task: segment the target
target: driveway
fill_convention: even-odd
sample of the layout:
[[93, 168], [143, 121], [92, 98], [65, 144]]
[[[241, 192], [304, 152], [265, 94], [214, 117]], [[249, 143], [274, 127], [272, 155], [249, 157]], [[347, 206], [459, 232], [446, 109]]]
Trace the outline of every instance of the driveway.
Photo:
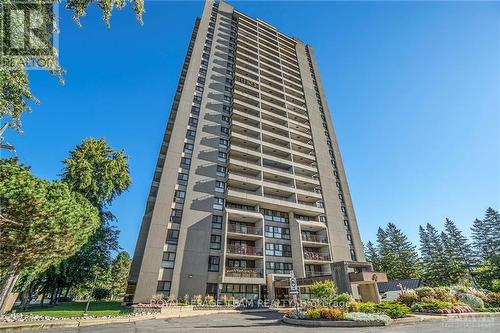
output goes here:
[[55, 333], [85, 332], [92, 333], [109, 333], [113, 332], [126, 333], [174, 333], [194, 333], [199, 332], [228, 333], [275, 333], [290, 332], [295, 333], [306, 332], [310, 333], [323, 332], [373, 332], [396, 333], [451, 333], [466, 333], [470, 332], [489, 333], [495, 333], [500, 332], [500, 320], [496, 318], [489, 318], [437, 320], [410, 325], [398, 325], [386, 327], [362, 328], [309, 328], [286, 325], [280, 322], [281, 314], [273, 312], [262, 312], [258, 313], [236, 314], [220, 314], [163, 320], [154, 320], [140, 321], [133, 323], [104, 325], [79, 328], [44, 330], [38, 332]]

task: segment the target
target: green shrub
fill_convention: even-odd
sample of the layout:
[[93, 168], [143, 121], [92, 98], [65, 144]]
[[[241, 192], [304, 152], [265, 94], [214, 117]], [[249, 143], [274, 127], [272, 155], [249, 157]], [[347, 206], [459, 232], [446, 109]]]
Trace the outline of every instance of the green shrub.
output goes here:
[[316, 282], [312, 285], [309, 288], [310, 292], [321, 302], [325, 304], [330, 304], [333, 302], [336, 292], [336, 287], [333, 281], [331, 280], [323, 280], [325, 281], [320, 281]]
[[431, 298], [425, 297], [420, 301], [412, 306], [412, 310], [415, 311], [429, 309], [449, 309], [453, 308], [454, 304], [450, 302], [446, 302]]
[[478, 308], [474, 309], [475, 311], [480, 312], [500, 312], [500, 308], [487, 307], [485, 308]]
[[482, 299], [472, 294], [462, 294], [458, 296], [458, 300], [466, 305], [467, 305], [474, 309], [478, 308], [482, 308], [484, 307], [484, 303]]
[[456, 297], [455, 296], [456, 292], [452, 289], [448, 287], [435, 287], [437, 288], [433, 288], [434, 296], [438, 300], [447, 302], [451, 302], [455, 301]]
[[351, 295], [347, 293], [344, 293], [337, 295], [334, 297], [334, 301], [339, 303], [341, 302], [348, 303], [352, 301], [353, 301], [353, 299]]
[[351, 321], [362, 322], [381, 323], [385, 325], [386, 325], [392, 320], [389, 316], [381, 314], [369, 313], [355, 312], [351, 312], [346, 314], [346, 319]]
[[411, 306], [418, 301], [418, 297], [415, 291], [413, 290], [402, 290], [399, 294], [397, 300], [398, 303], [404, 304], [408, 306]]
[[435, 298], [434, 289], [430, 287], [422, 287], [415, 289], [415, 291], [420, 300], [422, 298], [427, 297], [431, 298]]
[[307, 309], [306, 316], [305, 314], [306, 319], [320, 319], [321, 317], [320, 309], [309, 309], [308, 311]]
[[500, 292], [500, 279], [494, 279], [492, 280], [491, 291], [496, 292]]
[[376, 304], [373, 302], [366, 302], [360, 304], [360, 308], [359, 311], [365, 313], [375, 313], [376, 311]]
[[376, 312], [382, 313], [387, 315], [391, 318], [400, 318], [404, 317], [410, 312], [410, 308], [404, 304], [400, 304], [396, 302], [388, 301], [382, 301], [382, 302], [376, 305]]

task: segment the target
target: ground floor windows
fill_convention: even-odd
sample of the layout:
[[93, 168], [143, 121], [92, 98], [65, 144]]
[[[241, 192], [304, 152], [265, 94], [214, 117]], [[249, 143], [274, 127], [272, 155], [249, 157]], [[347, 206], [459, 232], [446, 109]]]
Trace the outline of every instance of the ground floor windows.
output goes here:
[[157, 290], [158, 293], [162, 293], [164, 296], [168, 296], [170, 291], [171, 285], [171, 281], [158, 281]]
[[242, 299], [244, 298], [248, 300], [253, 300], [259, 298], [259, 285], [233, 284], [224, 284], [221, 292], [221, 296], [238, 299]]

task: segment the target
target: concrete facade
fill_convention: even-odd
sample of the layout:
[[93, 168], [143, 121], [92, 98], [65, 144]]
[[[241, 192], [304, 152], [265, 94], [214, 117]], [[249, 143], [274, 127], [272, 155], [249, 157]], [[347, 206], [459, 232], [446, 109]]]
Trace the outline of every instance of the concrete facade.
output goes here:
[[331, 263], [335, 261], [365, 261], [363, 250], [348, 186], [325, 95], [312, 48], [300, 41], [282, 34], [265, 22], [247, 17], [225, 2], [206, 1], [201, 18], [196, 20], [158, 160], [135, 252], [129, 279], [128, 295], [131, 303], [148, 302], [154, 295], [162, 294], [166, 297], [181, 298], [185, 295], [210, 294], [250, 298], [266, 297], [274, 294], [272, 283], [276, 278], [287, 277], [292, 269], [298, 278], [332, 274]]

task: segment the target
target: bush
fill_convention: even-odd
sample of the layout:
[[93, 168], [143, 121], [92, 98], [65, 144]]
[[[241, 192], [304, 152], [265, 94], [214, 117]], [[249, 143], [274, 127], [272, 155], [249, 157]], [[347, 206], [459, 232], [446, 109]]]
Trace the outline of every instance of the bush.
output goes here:
[[304, 319], [306, 318], [306, 314], [303, 311], [297, 310], [294, 309], [286, 314], [287, 317], [293, 319]]
[[428, 310], [449, 309], [453, 308], [454, 305], [450, 302], [446, 302], [437, 300], [432, 298], [424, 297], [421, 301], [413, 305], [412, 310], [415, 311]]
[[320, 316], [322, 319], [333, 320], [345, 320], [346, 316], [346, 312], [337, 308], [322, 308], [324, 309], [320, 309]]
[[360, 312], [367, 313], [375, 313], [376, 311], [376, 304], [373, 302], [366, 302], [360, 304]]
[[500, 308], [500, 292], [488, 292], [490, 293], [486, 293], [484, 298], [483, 299], [484, 302], [486, 307], [495, 308]]
[[392, 319], [405, 317], [410, 311], [409, 307], [403, 304], [400, 304], [396, 302], [386, 301], [382, 301], [382, 302], [376, 305], [376, 312], [382, 313], [387, 315]]
[[480, 312], [500, 312], [500, 308], [499, 307], [493, 308], [495, 307], [488, 307], [484, 308], [479, 308], [475, 309], [475, 311]]
[[415, 312], [430, 313], [442, 314], [461, 313], [469, 313], [474, 311], [469, 306], [461, 305], [455, 305], [457, 306], [453, 306], [450, 308], [446, 308], [432, 309], [428, 308], [416, 309]]
[[500, 279], [494, 279], [492, 280], [491, 291], [496, 292], [500, 292]]
[[449, 302], [453, 302], [454, 301], [456, 297], [455, 296], [456, 292], [452, 289], [447, 287], [437, 287], [433, 289], [434, 295], [435, 298], [441, 301]]
[[346, 319], [351, 321], [362, 322], [382, 323], [386, 325], [392, 320], [387, 315], [379, 314], [368, 313], [356, 312], [351, 312], [346, 314]]
[[305, 315], [306, 320], [307, 319], [319, 319], [321, 318], [321, 314], [319, 309], [308, 309]]
[[360, 308], [361, 306], [359, 302], [353, 301], [349, 303], [349, 307], [348, 308], [349, 312], [360, 312]]
[[422, 287], [415, 289], [415, 291], [419, 299], [426, 297], [431, 298], [435, 298], [435, 296], [434, 289], [430, 287]]
[[402, 290], [399, 294], [397, 300], [395, 300], [399, 303], [404, 304], [408, 306], [411, 306], [418, 301], [418, 297], [416, 292], [413, 290]]
[[482, 299], [474, 295], [470, 294], [462, 294], [458, 296], [458, 300], [466, 305], [467, 305], [474, 309], [478, 308], [482, 308], [484, 307], [484, 303]]
[[321, 302], [324, 304], [330, 304], [333, 302], [336, 292], [336, 286], [332, 280], [326, 280], [322, 281], [315, 282], [315, 283], [309, 287], [310, 292]]
[[343, 294], [336, 295], [333, 299], [335, 306], [338, 306], [344, 308], [348, 308], [350, 303], [354, 301], [354, 300], [350, 294], [346, 293], [341, 293]]

